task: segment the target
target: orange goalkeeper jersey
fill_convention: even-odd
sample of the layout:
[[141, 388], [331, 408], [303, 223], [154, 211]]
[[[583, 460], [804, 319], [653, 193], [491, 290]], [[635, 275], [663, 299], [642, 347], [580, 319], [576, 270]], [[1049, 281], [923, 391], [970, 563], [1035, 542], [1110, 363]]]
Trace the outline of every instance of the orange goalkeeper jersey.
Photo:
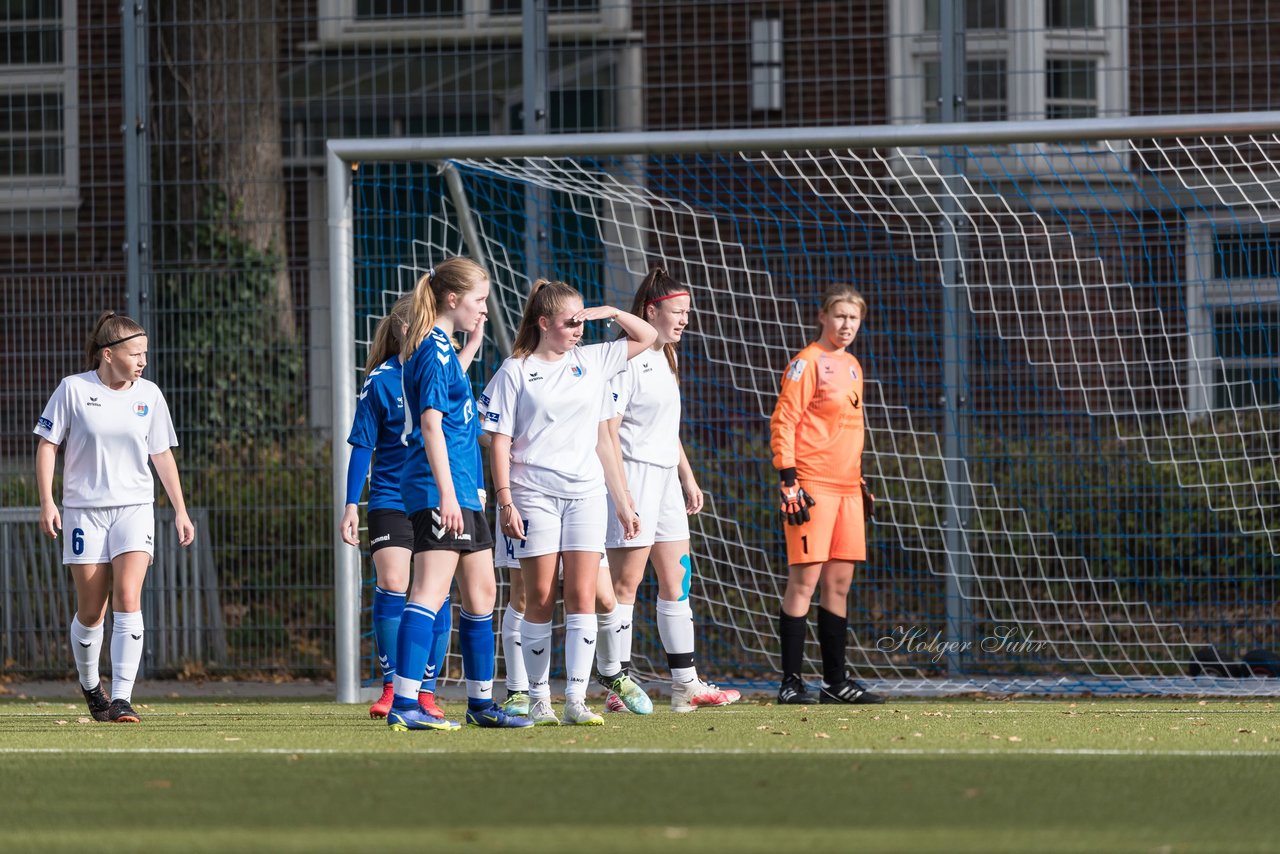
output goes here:
[[800, 480], [807, 484], [824, 486], [840, 493], [857, 491], [861, 479], [861, 458], [864, 444], [865, 428], [862, 400], [864, 383], [861, 366], [857, 359], [846, 351], [827, 352], [816, 343], [805, 348], [792, 360], [783, 377], [779, 397], [771, 419], [771, 446], [774, 468], [781, 469], [795, 467]]

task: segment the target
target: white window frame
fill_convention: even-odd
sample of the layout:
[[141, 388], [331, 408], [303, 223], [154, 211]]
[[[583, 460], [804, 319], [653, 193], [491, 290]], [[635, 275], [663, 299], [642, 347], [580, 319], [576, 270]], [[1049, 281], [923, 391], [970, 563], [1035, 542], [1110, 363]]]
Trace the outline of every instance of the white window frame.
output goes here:
[[22, 65], [0, 66], [0, 93], [27, 94], [35, 92], [58, 92], [63, 97], [63, 173], [59, 176], [0, 176], [0, 211], [11, 212], [75, 208], [80, 202], [78, 99], [76, 18], [77, 0], [62, 0], [62, 62], [58, 65]]
[[[1228, 213], [1208, 214], [1197, 213], [1188, 215], [1186, 223], [1185, 276], [1186, 325], [1187, 329], [1186, 409], [1194, 415], [1207, 415], [1225, 408], [1216, 406], [1215, 399], [1223, 362], [1216, 354], [1213, 315], [1215, 309], [1239, 304], [1241, 296], [1252, 296], [1258, 293], [1273, 293], [1277, 295], [1276, 304], [1280, 306], [1280, 279], [1216, 279], [1214, 269], [1216, 257], [1215, 240], [1219, 225], [1236, 229], [1242, 226], [1241, 220]], [[1258, 231], [1266, 231], [1266, 224], [1259, 222], [1255, 225]]]
[[[1128, 0], [1095, 0], [1096, 29], [1047, 29], [1046, 0], [1006, 0], [1006, 28], [1002, 30], [971, 30], [966, 35], [966, 54], [971, 58], [1002, 55], [1007, 57], [1009, 120], [1043, 120], [1046, 116], [1046, 71], [1048, 58], [1090, 58], [1098, 61], [1097, 99], [1099, 116], [1119, 115], [1128, 113]], [[889, 4], [890, 121], [897, 124], [921, 122], [924, 96], [924, 61], [939, 57], [938, 34], [925, 32], [924, 0], [897, 0]]]
[[[517, 36], [523, 32], [520, 14], [490, 14], [490, 0], [462, 0], [463, 15], [452, 18], [390, 18], [385, 21], [357, 19], [355, 13], [356, 0], [318, 0], [319, 24], [318, 33], [321, 42], [326, 45], [365, 44], [404, 41], [427, 42], [454, 42], [471, 39]], [[631, 21], [631, 0], [600, 0], [600, 9], [595, 12], [553, 12], [548, 15], [548, 34], [564, 35], [627, 31]]]

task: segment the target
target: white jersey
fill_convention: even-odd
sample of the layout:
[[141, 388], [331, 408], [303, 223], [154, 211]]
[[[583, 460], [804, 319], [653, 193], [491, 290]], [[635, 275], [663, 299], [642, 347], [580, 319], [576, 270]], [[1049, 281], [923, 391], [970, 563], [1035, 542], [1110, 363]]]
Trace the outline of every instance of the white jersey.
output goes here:
[[567, 498], [578, 498], [605, 494], [603, 469], [596, 453], [599, 423], [614, 416], [607, 383], [627, 366], [628, 342], [624, 338], [609, 343], [576, 347], [557, 362], [549, 362], [533, 357], [505, 359], [479, 399], [483, 428], [488, 432], [512, 436], [511, 483], [543, 494]]
[[629, 362], [626, 370], [613, 379], [611, 388], [616, 414], [623, 416], [619, 428], [619, 441], [624, 459], [665, 467], [678, 466], [680, 456], [679, 428], [681, 415], [681, 403], [678, 383], [663, 351], [647, 350]]
[[157, 385], [145, 379], [137, 379], [128, 389], [114, 390], [103, 384], [95, 370], [64, 378], [47, 404], [33, 433], [57, 445], [67, 442], [63, 473], [63, 507], [98, 508], [150, 503], [154, 501], [154, 484], [148, 457], [178, 445], [166, 400]]

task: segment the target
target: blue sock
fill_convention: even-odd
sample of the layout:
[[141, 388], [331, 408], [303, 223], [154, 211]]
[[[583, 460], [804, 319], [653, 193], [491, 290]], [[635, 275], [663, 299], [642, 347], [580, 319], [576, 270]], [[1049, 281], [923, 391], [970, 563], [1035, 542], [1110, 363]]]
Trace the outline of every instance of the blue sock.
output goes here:
[[466, 683], [469, 709], [487, 709], [492, 703], [492, 688], [495, 670], [495, 643], [492, 611], [482, 615], [471, 614], [463, 609], [460, 614], [459, 637]]
[[374, 634], [379, 662], [382, 670], [384, 683], [392, 680], [396, 672], [396, 651], [401, 615], [405, 605], [406, 593], [397, 593], [375, 586], [373, 596], [373, 605], [372, 610]]
[[405, 607], [400, 623], [397, 648], [397, 659], [401, 666], [394, 678], [395, 696], [393, 707], [399, 711], [418, 707], [417, 696], [422, 681], [416, 676], [407, 677], [403, 674], [418, 674], [423, 672], [427, 663], [433, 643], [433, 632], [436, 613], [421, 604], [410, 602]]
[[430, 657], [424, 673], [420, 691], [426, 691], [435, 692], [438, 675], [442, 670], [449, 648], [452, 625], [451, 597], [447, 596], [437, 614], [433, 632], [433, 644]]

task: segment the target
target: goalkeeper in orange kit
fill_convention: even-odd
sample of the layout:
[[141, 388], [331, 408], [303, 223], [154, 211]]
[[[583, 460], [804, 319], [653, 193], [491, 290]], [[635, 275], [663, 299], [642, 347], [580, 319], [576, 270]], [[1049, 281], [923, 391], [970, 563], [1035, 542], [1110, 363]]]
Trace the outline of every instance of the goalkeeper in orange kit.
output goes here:
[[[853, 343], [868, 308], [865, 299], [851, 286], [837, 286], [826, 294], [819, 314], [820, 336], [791, 361], [782, 380], [780, 394], [771, 419], [771, 447], [774, 467], [778, 470], [787, 549], [788, 579], [779, 620], [783, 679], [778, 696], [778, 704], [846, 703], [861, 704], [884, 702], [853, 679], [846, 672], [847, 608], [855, 561], [866, 561], [866, 526], [873, 500], [862, 478], [861, 463], [865, 432], [862, 400], [864, 379], [860, 363], [846, 349]], [[823, 682], [817, 698], [808, 692], [801, 676], [808, 612], [815, 590], [819, 588], [818, 631], [823, 663]]]

